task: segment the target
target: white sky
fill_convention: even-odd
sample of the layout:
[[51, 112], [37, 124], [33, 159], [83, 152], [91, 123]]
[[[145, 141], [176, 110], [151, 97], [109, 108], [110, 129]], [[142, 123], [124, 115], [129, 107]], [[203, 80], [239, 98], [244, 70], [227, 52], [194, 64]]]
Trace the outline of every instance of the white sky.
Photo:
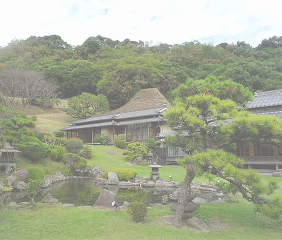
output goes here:
[[240, 41], [244, 41], [255, 47], [264, 39], [274, 36], [282, 36], [282, 16], [281, 12], [282, 2], [278, 0], [179, 0], [54, 0], [1, 0], [0, 7], [1, 11], [0, 18], [1, 25], [0, 30], [0, 46], [4, 47], [14, 39], [25, 39], [31, 36], [42, 36], [55, 34], [61, 36], [63, 40], [72, 45], [81, 45], [88, 37], [99, 35], [122, 41], [126, 38], [136, 41], [150, 41], [154, 44], [159, 43], [175, 44], [197, 40], [202, 43], [211, 43], [215, 45], [224, 42], [230, 43]]

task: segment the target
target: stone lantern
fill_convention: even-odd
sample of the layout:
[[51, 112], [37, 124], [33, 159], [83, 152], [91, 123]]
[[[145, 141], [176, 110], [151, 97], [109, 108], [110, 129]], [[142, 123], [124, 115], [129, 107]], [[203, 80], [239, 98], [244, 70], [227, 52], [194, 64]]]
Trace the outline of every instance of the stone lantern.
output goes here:
[[156, 180], [160, 179], [159, 173], [158, 170], [160, 168], [162, 168], [162, 166], [155, 163], [152, 164], [147, 167], [152, 168], [151, 177], [150, 175], [151, 180], [155, 181]]
[[147, 155], [148, 157], [148, 163], [151, 164], [152, 164], [153, 155], [151, 151], [149, 151]]

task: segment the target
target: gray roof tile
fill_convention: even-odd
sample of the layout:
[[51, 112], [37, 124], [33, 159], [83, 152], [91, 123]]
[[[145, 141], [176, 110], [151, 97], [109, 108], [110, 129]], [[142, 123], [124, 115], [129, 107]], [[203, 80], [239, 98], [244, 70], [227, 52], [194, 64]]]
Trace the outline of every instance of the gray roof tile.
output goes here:
[[254, 95], [254, 99], [251, 101], [247, 103], [247, 107], [251, 109], [254, 108], [266, 107], [271, 106], [275, 106], [282, 105], [282, 89], [277, 90], [270, 91], [255, 93]]

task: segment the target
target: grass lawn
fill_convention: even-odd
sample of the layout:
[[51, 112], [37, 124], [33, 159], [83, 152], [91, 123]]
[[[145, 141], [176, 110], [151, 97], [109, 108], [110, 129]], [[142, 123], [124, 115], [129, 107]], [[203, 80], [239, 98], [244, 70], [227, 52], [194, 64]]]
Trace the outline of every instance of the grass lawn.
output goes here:
[[282, 225], [268, 219], [262, 219], [258, 216], [254, 214], [253, 209], [251, 204], [242, 201], [241, 203], [227, 204], [206, 204], [196, 211], [209, 218], [209, 224], [212, 231], [208, 233], [199, 233], [192, 231], [184, 221], [182, 228], [176, 228], [172, 227], [170, 218], [163, 217], [174, 213], [166, 206], [156, 208], [150, 208], [144, 222], [138, 223], [132, 222], [131, 217], [123, 210], [116, 212], [112, 209], [106, 210], [89, 207], [71, 207], [63, 209], [61, 204], [52, 205], [39, 203], [35, 205], [26, 205], [8, 206], [0, 208], [0, 239], [106, 239], [210, 239], [249, 239], [273, 239], [281, 239], [282, 233]]

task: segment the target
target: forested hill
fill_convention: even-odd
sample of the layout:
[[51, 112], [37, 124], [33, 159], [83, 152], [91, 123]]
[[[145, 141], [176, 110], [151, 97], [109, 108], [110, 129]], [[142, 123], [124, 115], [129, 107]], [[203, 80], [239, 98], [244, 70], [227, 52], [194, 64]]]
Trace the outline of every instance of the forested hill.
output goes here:
[[254, 48], [243, 41], [236, 44], [222, 43], [216, 46], [194, 42], [188, 42], [181, 44], [169, 45], [164, 43], [151, 46], [147, 42], [125, 40], [121, 42], [100, 36], [88, 38], [83, 44], [75, 47], [67, 43], [56, 35], [37, 37], [32, 36], [25, 40], [14, 40], [6, 47], [0, 49], [0, 72], [12, 66], [32, 69], [45, 74], [47, 80], [58, 84], [65, 97], [71, 97], [86, 91], [97, 95], [101, 93], [106, 95], [112, 109], [121, 106], [126, 102], [141, 88], [156, 87], [169, 98], [169, 91], [189, 79], [197, 80], [212, 75], [224, 80], [229, 79], [242, 84], [254, 91], [264, 91], [282, 88], [282, 37], [274, 37], [263, 40], [260, 45]]

